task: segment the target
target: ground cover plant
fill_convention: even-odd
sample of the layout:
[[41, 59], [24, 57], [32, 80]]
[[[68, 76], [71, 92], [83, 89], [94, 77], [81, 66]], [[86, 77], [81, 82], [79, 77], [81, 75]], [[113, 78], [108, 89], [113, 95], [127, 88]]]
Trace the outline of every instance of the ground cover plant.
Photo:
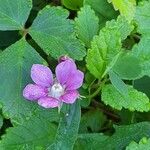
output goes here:
[[150, 0], [0, 0], [0, 138], [0, 150], [125, 150], [150, 150]]

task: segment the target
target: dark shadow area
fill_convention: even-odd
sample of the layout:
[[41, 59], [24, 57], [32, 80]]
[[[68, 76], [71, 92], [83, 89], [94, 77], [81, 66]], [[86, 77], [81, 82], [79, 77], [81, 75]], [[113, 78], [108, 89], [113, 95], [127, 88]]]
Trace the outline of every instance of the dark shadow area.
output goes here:
[[25, 24], [25, 27], [26, 29], [30, 27], [34, 21], [34, 20], [37, 16], [39, 11], [43, 9], [45, 6], [49, 4], [50, 6], [50, 4], [56, 6], [60, 5], [60, 1], [58, 0], [32, 0], [33, 6], [31, 10], [30, 14]]
[[20, 39], [21, 39], [22, 36], [20, 35], [18, 30], [13, 30], [15, 31], [0, 31], [0, 49], [3, 50], [13, 44]]
[[40, 56], [48, 62], [48, 56], [44, 51], [32, 38], [28, 33], [26, 36], [26, 41], [38, 52]]
[[143, 92], [144, 93], [150, 98], [150, 77], [146, 76], [145, 76], [141, 78], [133, 81], [133, 84], [134, 88], [138, 90], [139, 91]]
[[34, 20], [37, 16], [39, 11], [42, 9], [48, 4], [49, 0], [32, 0], [33, 5], [28, 18], [25, 24], [25, 28], [29, 28], [32, 24]]
[[10, 120], [10, 119], [4, 119], [3, 121], [3, 125], [0, 130], [0, 138], [1, 140], [1, 136], [5, 134], [6, 133], [6, 129], [10, 127], [14, 127], [13, 126]]

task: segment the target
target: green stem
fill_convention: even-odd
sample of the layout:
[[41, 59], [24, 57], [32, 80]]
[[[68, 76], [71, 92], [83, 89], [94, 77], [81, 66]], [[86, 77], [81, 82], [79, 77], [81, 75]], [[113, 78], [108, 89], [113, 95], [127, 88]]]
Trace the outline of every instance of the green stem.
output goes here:
[[96, 96], [101, 90], [103, 86], [107, 80], [108, 79], [104, 79], [100, 84], [100, 85], [96, 91], [92, 94], [87, 96], [86, 97], [91, 99], [92, 98]]

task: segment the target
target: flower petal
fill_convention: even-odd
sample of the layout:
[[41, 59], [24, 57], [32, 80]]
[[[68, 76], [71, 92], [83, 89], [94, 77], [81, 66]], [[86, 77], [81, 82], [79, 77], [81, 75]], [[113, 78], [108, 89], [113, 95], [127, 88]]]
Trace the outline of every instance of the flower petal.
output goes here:
[[72, 74], [71, 73], [67, 81], [66, 85], [66, 89], [69, 90], [74, 90], [80, 88], [82, 86], [84, 77], [84, 73], [79, 70], [74, 71]]
[[60, 100], [66, 103], [71, 104], [75, 102], [75, 101], [79, 96], [79, 94], [77, 90], [72, 90], [74, 91], [67, 91], [64, 95], [60, 97]]
[[48, 91], [47, 90], [47, 89], [37, 85], [32, 84], [28, 84], [24, 89], [23, 91], [23, 95], [26, 99], [31, 100], [36, 100], [42, 97], [45, 97], [46, 96]]
[[46, 108], [51, 108], [58, 107], [60, 103], [59, 102], [57, 99], [50, 97], [43, 97], [45, 98], [41, 98], [38, 100], [38, 104], [43, 107]]
[[38, 64], [34, 64], [31, 69], [31, 77], [34, 82], [38, 85], [40, 85], [44, 87], [50, 87], [48, 86], [52, 85], [53, 81], [53, 76], [51, 70], [46, 66]]
[[66, 83], [71, 73], [72, 72], [76, 70], [76, 68], [77, 70], [76, 65], [73, 60], [68, 60], [64, 61], [58, 64], [56, 68], [56, 77], [59, 83], [61, 83], [63, 85]]

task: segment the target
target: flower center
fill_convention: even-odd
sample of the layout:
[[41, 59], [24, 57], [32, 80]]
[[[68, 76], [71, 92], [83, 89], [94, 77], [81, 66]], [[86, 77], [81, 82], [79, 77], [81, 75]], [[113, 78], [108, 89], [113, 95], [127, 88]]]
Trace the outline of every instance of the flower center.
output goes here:
[[58, 99], [60, 96], [64, 94], [64, 89], [61, 85], [60, 83], [55, 83], [50, 89], [49, 87], [49, 92], [48, 96], [50, 96]]

